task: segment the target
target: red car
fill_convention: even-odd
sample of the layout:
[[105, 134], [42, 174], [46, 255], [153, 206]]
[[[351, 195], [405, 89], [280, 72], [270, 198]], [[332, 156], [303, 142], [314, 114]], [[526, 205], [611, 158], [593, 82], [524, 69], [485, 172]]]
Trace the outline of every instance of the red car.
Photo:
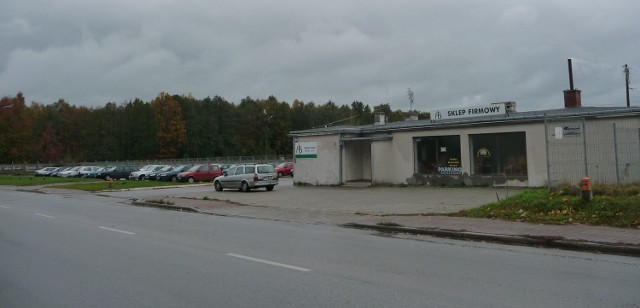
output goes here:
[[279, 177], [288, 176], [293, 176], [294, 169], [295, 165], [293, 162], [284, 162], [280, 164], [275, 168], [275, 169]]
[[217, 164], [202, 164], [198, 165], [195, 165], [186, 171], [182, 172], [177, 175], [177, 181], [194, 183], [193, 182], [211, 181], [218, 176], [222, 175], [222, 170], [221, 165]]

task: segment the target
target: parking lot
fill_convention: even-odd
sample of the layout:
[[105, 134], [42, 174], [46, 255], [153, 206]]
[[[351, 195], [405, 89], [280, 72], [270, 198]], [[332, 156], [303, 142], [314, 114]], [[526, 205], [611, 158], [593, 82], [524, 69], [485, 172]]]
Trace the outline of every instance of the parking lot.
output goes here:
[[285, 209], [333, 211], [351, 213], [363, 213], [380, 215], [389, 214], [444, 213], [457, 211], [476, 207], [516, 193], [522, 189], [508, 188], [473, 188], [429, 187], [425, 186], [413, 187], [334, 187], [300, 186], [293, 185], [293, 178], [284, 176], [274, 190], [270, 192], [260, 189], [245, 193], [235, 190], [214, 191], [213, 186], [206, 186], [191, 190], [173, 190], [165, 192], [156, 192], [168, 196], [200, 200], [205, 199], [213, 199], [254, 206]]

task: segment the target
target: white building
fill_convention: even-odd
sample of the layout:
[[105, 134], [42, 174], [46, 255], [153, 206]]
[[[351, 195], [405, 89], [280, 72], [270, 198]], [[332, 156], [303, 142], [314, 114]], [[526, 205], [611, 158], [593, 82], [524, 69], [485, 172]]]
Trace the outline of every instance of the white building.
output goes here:
[[534, 187], [579, 182], [582, 177], [588, 176], [596, 183], [624, 183], [640, 181], [640, 107], [584, 107], [566, 104], [564, 109], [518, 112], [512, 102], [431, 112], [431, 120], [409, 120], [402, 122], [385, 123], [384, 117], [378, 117], [373, 125], [330, 127], [290, 132], [294, 142], [294, 156], [296, 160], [295, 184], [338, 185], [353, 181], [392, 185], [457, 185], [480, 186], [517, 186]]

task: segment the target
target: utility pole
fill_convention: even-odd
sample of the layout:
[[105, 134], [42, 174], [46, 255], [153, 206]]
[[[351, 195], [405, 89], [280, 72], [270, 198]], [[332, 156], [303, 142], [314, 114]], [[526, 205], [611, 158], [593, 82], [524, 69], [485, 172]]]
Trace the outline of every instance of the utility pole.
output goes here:
[[624, 67], [625, 78], [626, 88], [626, 99], [627, 107], [630, 107], [630, 96], [629, 92], [630, 88], [630, 80], [629, 76], [630, 74], [630, 70], [627, 64], [625, 64]]
[[410, 103], [410, 111], [414, 110], [413, 109], [414, 99], [414, 93], [409, 87], [408, 90], [408, 96]]

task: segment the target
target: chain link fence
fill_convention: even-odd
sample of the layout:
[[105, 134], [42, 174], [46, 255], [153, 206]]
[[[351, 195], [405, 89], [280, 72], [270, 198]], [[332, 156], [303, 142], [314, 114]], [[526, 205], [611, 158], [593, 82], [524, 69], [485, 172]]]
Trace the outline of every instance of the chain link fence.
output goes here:
[[17, 163], [0, 165], [0, 174], [29, 174], [44, 167], [53, 166], [112, 166], [123, 165], [140, 166], [153, 164], [164, 165], [199, 164], [215, 163], [226, 164], [253, 163], [278, 163], [288, 161], [293, 161], [293, 155], [258, 155], [254, 156], [234, 156], [218, 157], [196, 158], [173, 159], [143, 160], [111, 161], [74, 162], [42, 163]]
[[579, 119], [569, 121], [565, 120], [545, 120], [548, 184], [549, 188], [564, 183], [578, 183], [582, 177], [588, 176], [595, 183], [605, 183], [610, 184], [639, 182], [640, 178], [640, 130], [637, 119], [604, 119], [591, 120]]

